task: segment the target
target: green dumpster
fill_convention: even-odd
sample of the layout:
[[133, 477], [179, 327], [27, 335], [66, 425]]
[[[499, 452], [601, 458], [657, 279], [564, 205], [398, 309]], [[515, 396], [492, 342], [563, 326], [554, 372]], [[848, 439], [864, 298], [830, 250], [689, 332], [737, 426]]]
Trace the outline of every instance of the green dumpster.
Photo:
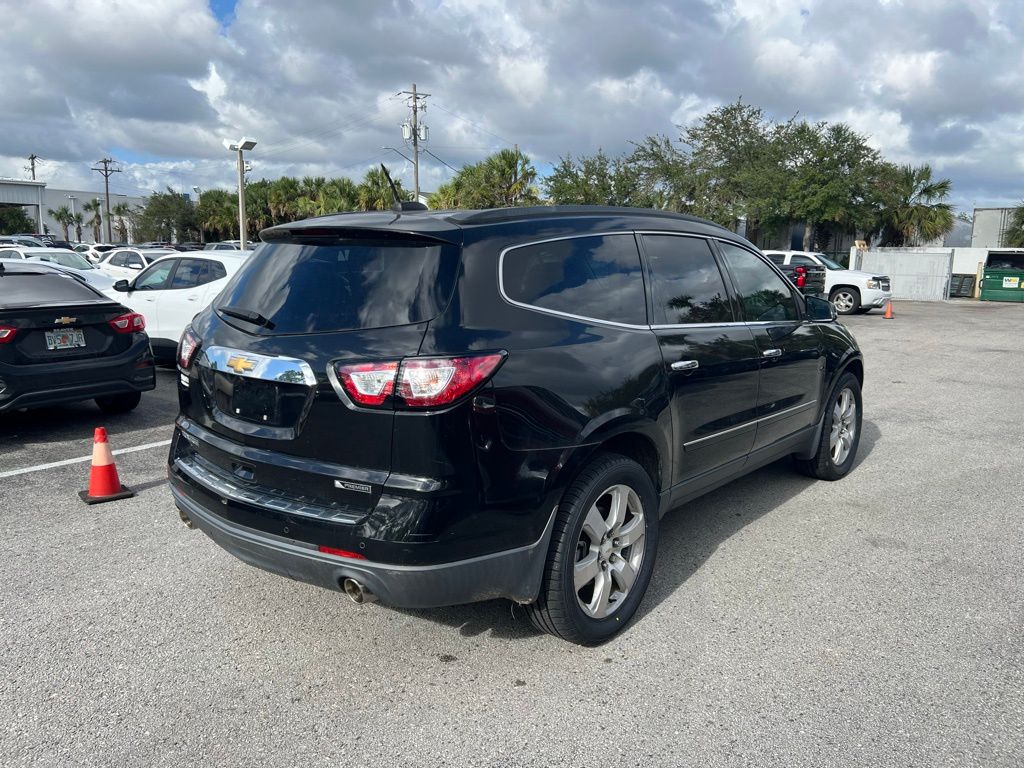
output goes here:
[[1024, 250], [994, 249], [989, 251], [983, 274], [979, 299], [989, 301], [1024, 302]]

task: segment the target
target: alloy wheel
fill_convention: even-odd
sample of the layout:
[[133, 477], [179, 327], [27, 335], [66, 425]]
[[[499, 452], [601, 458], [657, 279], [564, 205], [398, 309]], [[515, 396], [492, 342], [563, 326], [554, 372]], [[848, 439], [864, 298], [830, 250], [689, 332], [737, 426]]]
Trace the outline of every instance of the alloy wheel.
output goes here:
[[848, 292], [844, 291], [840, 291], [833, 296], [833, 303], [838, 313], [847, 313], [853, 310], [854, 304], [854, 297]]
[[638, 494], [627, 485], [613, 485], [601, 493], [586, 515], [577, 545], [574, 567], [574, 588], [579, 606], [591, 618], [602, 619], [614, 613], [622, 604], [636, 580], [643, 562], [646, 525], [643, 507]]
[[832, 425], [830, 435], [830, 450], [832, 461], [837, 467], [845, 462], [851, 451], [856, 433], [856, 400], [850, 388], [844, 388], [835, 402], [832, 415]]

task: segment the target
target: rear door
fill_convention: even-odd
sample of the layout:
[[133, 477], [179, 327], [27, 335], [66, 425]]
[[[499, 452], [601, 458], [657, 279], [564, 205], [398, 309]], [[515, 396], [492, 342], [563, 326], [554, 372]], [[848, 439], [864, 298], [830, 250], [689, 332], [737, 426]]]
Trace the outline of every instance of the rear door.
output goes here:
[[175, 260], [177, 265], [166, 289], [161, 291], [158, 301], [161, 320], [161, 337], [176, 341], [195, 315], [209, 303], [209, 286], [217, 277], [226, 275], [220, 263], [201, 258], [181, 258]]
[[666, 234], [642, 234], [640, 239], [647, 264], [652, 326], [659, 341], [670, 386], [675, 450], [674, 481], [702, 485], [701, 476], [713, 482], [712, 471], [743, 460], [754, 444], [760, 354], [749, 327], [739, 318], [712, 248], [706, 238]]
[[758, 426], [754, 446], [755, 450], [769, 445], [815, 423], [821, 394], [824, 366], [824, 345], [818, 326], [803, 317], [802, 301], [793, 286], [756, 253], [731, 243], [718, 240], [718, 246], [740, 302], [740, 308], [757, 345], [761, 365], [757, 410]]

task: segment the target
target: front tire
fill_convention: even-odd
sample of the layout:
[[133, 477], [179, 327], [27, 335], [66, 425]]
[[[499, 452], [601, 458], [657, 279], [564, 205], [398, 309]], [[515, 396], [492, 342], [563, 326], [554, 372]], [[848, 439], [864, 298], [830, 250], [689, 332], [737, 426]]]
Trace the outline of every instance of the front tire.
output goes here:
[[594, 645], [608, 640], [626, 626], [637, 610], [652, 576], [657, 546], [658, 526], [658, 497], [650, 476], [637, 462], [617, 454], [601, 454], [585, 469], [564, 494], [557, 513], [549, 552], [538, 599], [526, 608], [531, 621], [540, 630], [581, 645]]
[[837, 314], [844, 315], [849, 315], [859, 311], [861, 304], [861, 296], [857, 289], [843, 286], [835, 289], [830, 294], [829, 298], [836, 310]]
[[127, 413], [135, 409], [139, 404], [141, 400], [141, 393], [137, 392], [120, 394], [100, 397], [95, 399], [96, 404], [104, 414], [110, 415], [114, 415]]
[[845, 373], [840, 377], [827, 403], [822, 431], [813, 457], [808, 460], [796, 460], [797, 467], [802, 473], [814, 478], [833, 481], [844, 477], [852, 468], [859, 444], [862, 422], [862, 401], [860, 383], [852, 373]]

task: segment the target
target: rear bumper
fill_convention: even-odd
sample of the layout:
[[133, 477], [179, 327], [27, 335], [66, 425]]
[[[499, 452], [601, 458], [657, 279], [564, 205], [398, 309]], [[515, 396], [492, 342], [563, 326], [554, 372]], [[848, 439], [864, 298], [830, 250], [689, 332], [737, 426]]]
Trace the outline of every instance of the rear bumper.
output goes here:
[[155, 369], [148, 339], [144, 336], [127, 351], [115, 357], [46, 364], [22, 365], [0, 364], [0, 412], [20, 408], [45, 406], [91, 399], [104, 396], [147, 391], [155, 388]]
[[280, 575], [333, 590], [341, 590], [344, 578], [359, 580], [385, 604], [402, 608], [427, 608], [475, 602], [496, 598], [504, 598], [523, 603], [532, 602], [538, 593], [554, 519], [554, 510], [539, 541], [527, 546], [464, 560], [432, 565], [413, 565], [385, 564], [324, 554], [313, 545], [258, 531], [227, 521], [172, 484], [171, 489], [177, 507], [217, 544], [246, 563]]

